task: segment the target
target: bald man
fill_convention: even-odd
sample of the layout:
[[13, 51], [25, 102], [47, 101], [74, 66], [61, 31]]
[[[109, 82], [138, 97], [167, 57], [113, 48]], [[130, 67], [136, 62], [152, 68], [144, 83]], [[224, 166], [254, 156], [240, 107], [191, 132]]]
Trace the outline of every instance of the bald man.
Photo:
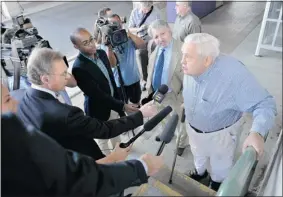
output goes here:
[[[102, 50], [96, 48], [96, 41], [92, 35], [84, 28], [78, 28], [71, 34], [70, 38], [75, 48], [80, 52], [73, 65], [72, 72], [80, 89], [84, 92], [85, 100], [84, 106], [85, 108], [85, 113], [89, 116], [104, 121], [111, 119], [117, 118], [117, 112], [120, 116], [124, 116], [126, 112], [134, 112], [138, 111], [137, 105], [133, 104], [124, 104], [119, 97], [119, 95], [111, 67], [111, 65], [116, 65], [116, 59], [112, 50], [113, 49], [108, 50], [108, 55]], [[97, 140], [99, 147], [106, 155], [110, 153], [108, 145], [108, 140]], [[113, 148], [115, 144], [120, 142], [120, 136], [110, 139]]]

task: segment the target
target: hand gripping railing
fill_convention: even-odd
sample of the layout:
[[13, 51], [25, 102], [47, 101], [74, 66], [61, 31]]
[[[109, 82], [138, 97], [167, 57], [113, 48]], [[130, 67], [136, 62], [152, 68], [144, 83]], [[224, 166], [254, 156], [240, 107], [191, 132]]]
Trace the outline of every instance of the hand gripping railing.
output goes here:
[[[257, 163], [258, 163], [256, 150], [252, 147], [248, 147], [240, 157], [235, 164], [228, 176], [223, 182], [220, 187], [216, 195], [217, 196], [244, 196], [247, 194]], [[266, 134], [265, 139], [266, 141], [267, 136]]]

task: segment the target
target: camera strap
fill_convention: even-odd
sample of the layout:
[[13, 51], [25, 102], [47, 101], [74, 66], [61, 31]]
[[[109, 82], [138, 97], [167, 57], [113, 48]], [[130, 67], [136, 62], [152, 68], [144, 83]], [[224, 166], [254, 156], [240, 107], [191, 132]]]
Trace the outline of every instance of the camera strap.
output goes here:
[[146, 14], [143, 18], [139, 25], [137, 26], [140, 27], [144, 24], [146, 20], [152, 12], [153, 10], [153, 6], [151, 6], [151, 8], [149, 12], [147, 13]]

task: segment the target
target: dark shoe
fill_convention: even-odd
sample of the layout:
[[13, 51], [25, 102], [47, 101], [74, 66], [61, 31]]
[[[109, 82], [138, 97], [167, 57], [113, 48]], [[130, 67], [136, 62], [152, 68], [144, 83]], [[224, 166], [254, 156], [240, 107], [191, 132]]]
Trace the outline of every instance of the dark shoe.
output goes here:
[[182, 156], [183, 152], [184, 152], [185, 148], [179, 148], [181, 147], [177, 148], [177, 154], [178, 156]]
[[213, 181], [210, 179], [209, 185], [209, 189], [210, 188], [215, 191], [217, 192], [221, 184], [221, 183]]
[[197, 181], [199, 181], [207, 177], [208, 176], [208, 172], [206, 170], [205, 173], [202, 175], [198, 175], [197, 171], [198, 170], [194, 169], [190, 171], [185, 173], [186, 175], [193, 179]]
[[158, 143], [159, 142], [161, 141], [159, 136], [156, 136], [155, 139]]
[[124, 197], [131, 197], [132, 195], [133, 194], [128, 194]]

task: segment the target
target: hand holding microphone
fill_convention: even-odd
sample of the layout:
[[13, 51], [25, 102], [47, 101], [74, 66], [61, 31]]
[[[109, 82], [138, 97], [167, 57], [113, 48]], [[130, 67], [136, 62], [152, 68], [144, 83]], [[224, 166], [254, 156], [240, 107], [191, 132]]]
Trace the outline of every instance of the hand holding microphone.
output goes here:
[[157, 114], [158, 111], [156, 105], [155, 106], [153, 102], [150, 102], [144, 105], [139, 109], [142, 113], [144, 118], [151, 117]]
[[129, 146], [125, 148], [120, 148], [120, 147], [119, 143], [117, 143], [114, 149], [114, 150], [109, 156], [113, 158], [113, 161], [118, 162], [123, 161], [127, 158], [132, 147], [133, 146]]
[[140, 131], [137, 135], [132, 138], [127, 142], [125, 143], [121, 143], [120, 146], [121, 148], [125, 148], [129, 146], [139, 137], [145, 132], [148, 131], [152, 130], [155, 126], [165, 118], [172, 110], [173, 109], [169, 106], [167, 106], [156, 115], [147, 122], [144, 125], [142, 131]]

